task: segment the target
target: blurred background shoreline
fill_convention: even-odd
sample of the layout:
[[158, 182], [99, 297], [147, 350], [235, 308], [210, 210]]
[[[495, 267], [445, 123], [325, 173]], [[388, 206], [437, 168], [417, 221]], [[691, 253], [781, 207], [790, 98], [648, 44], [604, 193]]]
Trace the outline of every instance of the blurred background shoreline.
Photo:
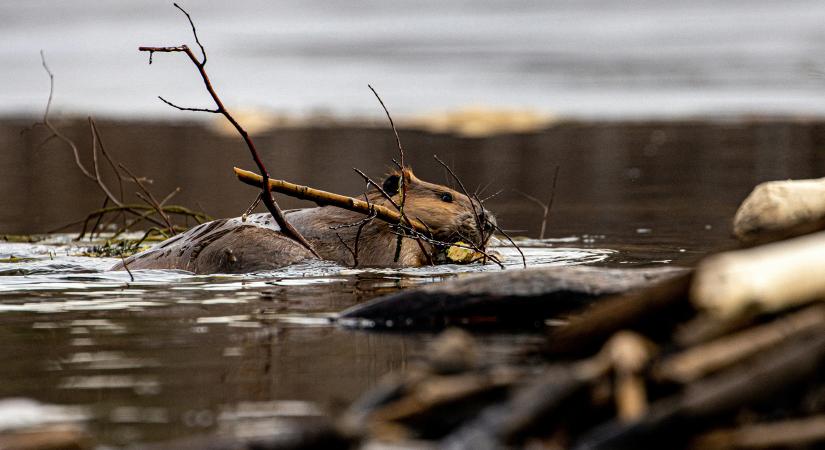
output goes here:
[[[412, 118], [477, 107], [580, 119], [723, 117], [741, 115], [825, 115], [825, 30], [821, 25], [825, 2], [802, 0], [783, 2], [750, 0], [679, 2], [671, 0], [512, 2], [491, 0], [323, 2], [273, 2], [250, 0], [229, 3], [212, 0], [183, 3], [193, 16], [210, 58], [207, 69], [228, 107], [291, 117], [381, 118], [382, 112], [366, 85], [375, 86], [397, 118]], [[208, 101], [193, 67], [179, 55], [156, 55], [151, 66], [137, 46], [194, 43], [186, 20], [167, 0], [105, 2], [36, 0], [28, 2], [0, 2], [0, 61], [0, 116], [40, 115], [48, 93], [48, 78], [40, 65], [39, 50], [43, 50], [56, 77], [55, 112], [123, 119], [201, 120], [159, 103], [157, 94], [187, 106], [205, 106]]]

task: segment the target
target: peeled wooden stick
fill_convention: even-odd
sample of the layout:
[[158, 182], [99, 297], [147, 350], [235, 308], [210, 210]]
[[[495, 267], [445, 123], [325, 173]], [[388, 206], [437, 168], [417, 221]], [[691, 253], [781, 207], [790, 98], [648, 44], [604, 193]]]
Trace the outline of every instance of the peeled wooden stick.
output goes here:
[[[395, 225], [401, 222], [402, 218], [398, 212], [384, 206], [351, 197], [320, 190], [288, 182], [283, 180], [269, 179], [269, 184], [272, 191], [277, 192], [297, 198], [312, 201], [324, 205], [334, 206], [351, 211], [369, 215], [375, 212], [377, 218], [384, 221]], [[235, 167], [234, 171], [239, 180], [246, 184], [257, 187], [261, 187], [262, 177], [256, 173]], [[410, 224], [415, 231], [429, 236], [430, 230], [426, 225], [417, 219], [410, 219]]]

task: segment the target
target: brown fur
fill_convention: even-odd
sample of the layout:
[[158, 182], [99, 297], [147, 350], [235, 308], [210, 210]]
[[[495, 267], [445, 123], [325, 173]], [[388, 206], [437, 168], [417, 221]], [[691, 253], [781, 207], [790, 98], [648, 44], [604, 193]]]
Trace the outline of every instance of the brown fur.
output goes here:
[[[418, 179], [410, 169], [406, 170], [409, 181], [404, 209], [408, 218], [421, 220], [431, 229], [435, 240], [449, 242], [472, 240], [478, 244], [481, 239], [470, 202], [468, 197], [452, 189]], [[335, 229], [330, 228], [359, 222], [365, 217], [361, 214], [330, 206], [288, 211], [287, 218], [310, 242], [322, 258], [350, 266], [354, 264], [353, 254], [358, 226]], [[358, 247], [358, 266], [387, 267], [403, 267], [427, 265], [428, 261], [415, 239], [403, 239], [399, 262], [394, 261], [397, 237], [392, 231], [388, 223], [375, 219], [362, 229]], [[394, 209], [392, 205], [374, 188], [366, 193], [370, 202]], [[445, 202], [439, 197], [448, 192], [453, 198], [453, 202]], [[494, 223], [494, 219], [489, 211], [483, 210], [486, 218]], [[424, 248], [431, 254], [433, 245], [424, 242]], [[401, 193], [392, 196], [396, 203], [400, 204]], [[349, 250], [341, 244], [336, 233], [347, 243]], [[482, 213], [481, 205], [474, 201], [477, 213]], [[396, 171], [390, 175], [399, 175]]]
[[[200, 225], [182, 234], [169, 239], [154, 248], [128, 258], [126, 263], [130, 269], [180, 269], [200, 273], [244, 273], [277, 268], [314, 258], [309, 251], [280, 233], [268, 213], [251, 216], [245, 223], [238, 219], [222, 219]], [[422, 181], [407, 169], [408, 187], [404, 210], [408, 218], [422, 220], [432, 231], [434, 239], [447, 242], [466, 241], [481, 242], [469, 197], [447, 187]], [[358, 226], [340, 226], [354, 224], [364, 219], [364, 215], [330, 206], [286, 211], [286, 218], [304, 235], [322, 258], [350, 266], [354, 265], [354, 258], [350, 250], [354, 250]], [[407, 267], [427, 264], [428, 260], [415, 239], [403, 239], [398, 262], [394, 260], [397, 238], [388, 223], [375, 219], [363, 227], [358, 244], [358, 266], [385, 267]], [[366, 195], [370, 202], [395, 209], [376, 189], [370, 189]], [[494, 223], [492, 216], [475, 201], [476, 212], [484, 212], [486, 219]], [[431, 254], [434, 245], [424, 242], [424, 249]], [[452, 202], [446, 202], [441, 198], [446, 192], [452, 196]], [[123, 264], [119, 263], [112, 270], [123, 270]], [[392, 197], [399, 204], [401, 197], [399, 193]], [[389, 176], [400, 176], [397, 172]]]

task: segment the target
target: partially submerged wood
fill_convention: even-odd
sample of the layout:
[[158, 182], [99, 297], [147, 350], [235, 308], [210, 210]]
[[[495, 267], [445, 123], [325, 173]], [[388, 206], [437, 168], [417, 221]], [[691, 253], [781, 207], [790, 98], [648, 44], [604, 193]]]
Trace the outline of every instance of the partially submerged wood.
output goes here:
[[609, 269], [580, 266], [548, 267], [470, 275], [440, 283], [406, 290], [361, 304], [344, 311], [338, 316], [342, 324], [385, 328], [402, 327], [441, 327], [452, 323], [486, 325], [543, 325], [543, 320], [581, 308], [600, 298], [639, 289], [683, 273], [686, 269], [674, 268], [632, 269]]
[[825, 297], [825, 265], [821, 262], [825, 251], [825, 231], [811, 235], [749, 249], [718, 254], [705, 259], [697, 269], [696, 278], [691, 290], [691, 300], [700, 308], [720, 317], [731, 317], [751, 311], [776, 311]]
[[735, 237], [746, 243], [755, 243], [800, 235], [825, 228], [825, 178], [818, 179], [775, 181], [763, 183], [757, 186], [745, 200], [736, 213], [733, 224]]

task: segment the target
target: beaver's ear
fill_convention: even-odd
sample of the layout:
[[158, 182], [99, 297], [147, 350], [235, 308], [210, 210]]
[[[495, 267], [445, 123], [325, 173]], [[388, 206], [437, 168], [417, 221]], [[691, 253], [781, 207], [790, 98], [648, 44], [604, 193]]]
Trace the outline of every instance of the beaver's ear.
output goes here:
[[382, 186], [385, 192], [391, 196], [393, 196], [397, 194], [399, 190], [399, 186], [400, 178], [398, 174], [394, 174], [387, 177]]

